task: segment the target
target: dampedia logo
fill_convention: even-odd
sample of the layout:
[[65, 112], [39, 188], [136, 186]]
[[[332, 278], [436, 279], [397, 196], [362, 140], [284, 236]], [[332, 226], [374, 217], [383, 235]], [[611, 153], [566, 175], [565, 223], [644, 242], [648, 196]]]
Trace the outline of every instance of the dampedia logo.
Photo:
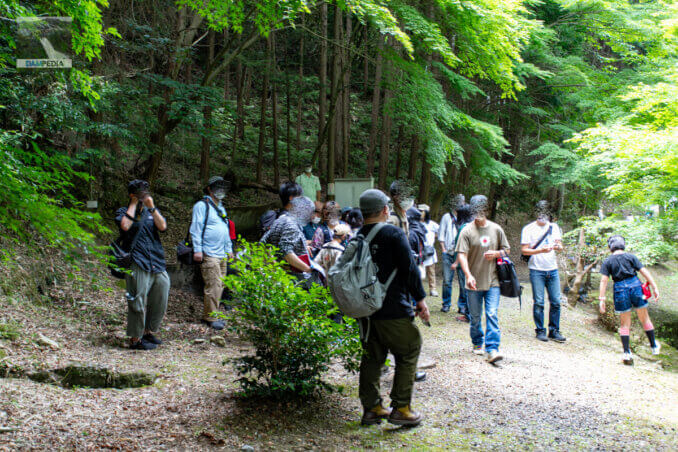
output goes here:
[[20, 68], [72, 68], [72, 60], [68, 59], [59, 59], [55, 60], [49, 59], [36, 59], [32, 60], [28, 59], [17, 59], [17, 67]]
[[38, 69], [64, 69], [72, 67], [72, 61], [69, 54], [71, 47], [71, 34], [72, 18], [68, 17], [20, 17], [16, 19], [17, 29], [15, 38], [16, 44], [17, 68]]

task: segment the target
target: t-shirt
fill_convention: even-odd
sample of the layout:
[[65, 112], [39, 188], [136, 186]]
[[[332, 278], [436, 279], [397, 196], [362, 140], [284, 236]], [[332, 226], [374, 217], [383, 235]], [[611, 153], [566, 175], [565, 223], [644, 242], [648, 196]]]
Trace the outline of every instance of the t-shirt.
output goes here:
[[485, 291], [490, 289], [490, 287], [498, 287], [499, 285], [496, 268], [496, 260], [487, 261], [484, 257], [484, 252], [492, 250], [509, 250], [510, 246], [503, 230], [500, 226], [493, 222], [486, 220], [486, 225], [482, 227], [477, 226], [475, 222], [469, 223], [461, 232], [457, 242], [455, 251], [458, 253], [465, 253], [467, 257], [470, 272], [476, 280], [476, 291]]
[[[371, 319], [387, 319], [410, 318], [414, 317], [414, 310], [410, 299], [410, 295], [416, 300], [424, 299], [426, 294], [421, 281], [420, 274], [412, 256], [411, 250], [405, 233], [400, 229], [391, 225], [385, 225], [376, 235], [370, 243], [370, 249], [373, 261], [378, 268], [377, 277], [381, 283], [385, 283], [393, 271], [397, 268], [397, 273], [387, 291], [382, 308], [372, 315]], [[362, 227], [359, 233], [366, 237], [374, 226], [374, 223]]]
[[316, 197], [317, 191], [321, 190], [320, 182], [318, 177], [314, 175], [309, 176], [303, 173], [296, 177], [295, 182], [301, 186], [303, 190], [304, 195], [311, 199], [311, 201], [317, 201]]
[[[130, 250], [133, 260], [142, 270], [152, 273], [160, 273], [166, 270], [166, 265], [164, 251], [159, 234], [159, 230], [155, 224], [152, 214], [144, 207], [137, 206], [137, 210], [134, 221], [128, 231], [123, 231], [121, 227], [121, 223], [129, 207], [120, 207], [116, 212], [115, 221], [119, 228], [123, 241], [122, 245], [125, 250]], [[138, 232], [138, 236], [133, 250], [129, 249]]]
[[614, 254], [605, 259], [601, 266], [600, 273], [605, 276], [612, 276], [613, 281], [617, 282], [636, 276], [636, 272], [644, 267], [640, 260], [634, 255], [630, 253], [624, 253], [622, 254]]
[[[556, 223], [547, 223], [542, 227], [535, 221], [523, 227], [521, 237], [521, 245], [529, 245], [533, 250], [537, 243], [548, 230], [551, 226], [551, 231], [544, 239], [536, 249], [540, 249], [547, 248], [554, 245], [557, 240], [562, 240], [561, 230]], [[555, 270], [558, 268], [557, 259], [555, 251], [550, 251], [552, 252], [533, 255], [529, 258], [528, 268], [532, 270], [547, 271]]]
[[[435, 238], [438, 233], [439, 229], [439, 224], [431, 220], [427, 223], [423, 223], [426, 229], [426, 245], [435, 247]], [[437, 263], [437, 252], [435, 252], [433, 256], [426, 260], [424, 263], [425, 266], [429, 266]]]

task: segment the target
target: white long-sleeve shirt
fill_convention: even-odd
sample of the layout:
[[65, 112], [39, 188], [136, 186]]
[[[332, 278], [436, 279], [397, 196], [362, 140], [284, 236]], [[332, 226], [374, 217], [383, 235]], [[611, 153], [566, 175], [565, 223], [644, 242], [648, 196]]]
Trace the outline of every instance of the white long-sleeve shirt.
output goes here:
[[445, 213], [442, 218], [440, 223], [440, 227], [438, 233], [438, 239], [444, 247], [447, 254], [454, 254], [456, 233], [457, 231], [452, 215], [449, 213]]

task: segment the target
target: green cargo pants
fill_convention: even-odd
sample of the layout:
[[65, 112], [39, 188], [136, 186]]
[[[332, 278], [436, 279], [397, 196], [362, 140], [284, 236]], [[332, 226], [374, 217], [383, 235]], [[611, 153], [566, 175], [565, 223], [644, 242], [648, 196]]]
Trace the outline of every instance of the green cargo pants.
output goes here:
[[131, 269], [131, 274], [126, 275], [126, 296], [128, 304], [127, 325], [127, 336], [140, 339], [146, 330], [157, 332], [166, 311], [170, 285], [170, 280], [166, 271], [159, 273], [153, 273], [142, 270], [137, 264], [133, 263]]
[[395, 373], [390, 395], [392, 408], [398, 408], [410, 405], [417, 364], [422, 344], [422, 340], [419, 330], [412, 319], [408, 318], [380, 320], [371, 320], [367, 342], [363, 344], [363, 353], [360, 366], [359, 387], [359, 396], [364, 409], [368, 410], [381, 403], [380, 380], [382, 367], [390, 350], [395, 358]]

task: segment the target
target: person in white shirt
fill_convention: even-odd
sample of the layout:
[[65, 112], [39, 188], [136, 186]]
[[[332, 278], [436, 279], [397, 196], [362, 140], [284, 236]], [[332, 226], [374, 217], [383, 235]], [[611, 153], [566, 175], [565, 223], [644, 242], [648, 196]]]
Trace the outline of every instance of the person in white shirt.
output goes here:
[[[442, 252], [443, 272], [442, 299], [442, 312], [449, 312], [451, 305], [452, 287], [455, 271], [451, 268], [454, 261], [453, 255], [455, 254], [456, 239], [458, 230], [457, 226], [456, 209], [457, 207], [465, 204], [465, 198], [463, 194], [457, 194], [450, 203], [450, 211], [444, 214], [441, 220], [438, 234], [438, 238]], [[466, 292], [460, 288], [459, 295], [457, 302], [459, 314], [465, 316], [468, 314]]]
[[425, 276], [428, 281], [429, 291], [430, 295], [435, 297], [439, 296], [436, 286], [436, 264], [438, 261], [437, 252], [435, 248], [436, 239], [439, 229], [439, 224], [431, 219], [430, 208], [427, 204], [421, 204], [417, 207], [422, 213], [422, 223], [426, 230], [426, 238], [424, 252], [424, 260], [423, 265], [425, 269]]
[[[535, 212], [536, 220], [523, 228], [521, 236], [521, 251], [523, 255], [529, 257], [528, 265], [533, 295], [533, 316], [536, 328], [536, 339], [547, 342], [549, 338], [557, 342], [565, 342], [566, 338], [560, 333], [561, 292], [556, 251], [563, 250], [561, 230], [557, 224], [550, 222], [551, 217], [549, 209], [548, 201], [542, 200], [535, 205]], [[545, 291], [548, 292], [550, 306], [549, 311], [548, 338], [544, 323], [544, 313]]]

